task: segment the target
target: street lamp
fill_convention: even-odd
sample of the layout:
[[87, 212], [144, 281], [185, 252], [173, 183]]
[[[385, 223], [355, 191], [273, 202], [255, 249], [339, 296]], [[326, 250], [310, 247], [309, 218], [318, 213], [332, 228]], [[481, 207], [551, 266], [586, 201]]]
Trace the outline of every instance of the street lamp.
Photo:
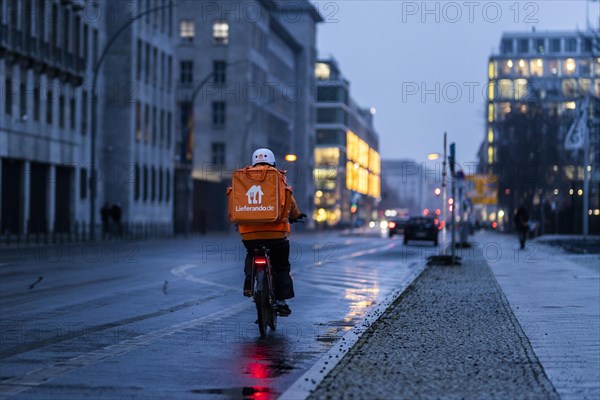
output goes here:
[[433, 161], [439, 159], [440, 155], [439, 153], [431, 153], [427, 155], [428, 159], [428, 160]]
[[98, 59], [92, 69], [93, 74], [92, 83], [93, 98], [92, 105], [92, 121], [90, 143], [91, 163], [90, 186], [90, 240], [94, 240], [95, 236], [95, 207], [97, 178], [96, 173], [96, 155], [95, 147], [97, 131], [97, 81], [100, 68], [105, 59], [109, 50], [116, 40], [131, 24], [145, 16], [161, 10], [174, 7], [171, 1], [168, 4], [147, 10], [138, 14], [125, 23], [111, 37], [107, 42]]
[[286, 154], [284, 157], [285, 161], [290, 162], [295, 162], [297, 159], [297, 155], [293, 154]]

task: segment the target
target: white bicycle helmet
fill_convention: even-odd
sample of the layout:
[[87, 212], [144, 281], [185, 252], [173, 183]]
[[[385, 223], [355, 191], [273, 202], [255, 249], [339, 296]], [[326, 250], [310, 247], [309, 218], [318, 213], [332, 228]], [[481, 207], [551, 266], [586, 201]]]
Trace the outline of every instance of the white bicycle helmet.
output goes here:
[[274, 154], [272, 151], [266, 148], [260, 148], [255, 151], [252, 156], [252, 165], [254, 166], [260, 163], [265, 163], [275, 167], [276, 163]]

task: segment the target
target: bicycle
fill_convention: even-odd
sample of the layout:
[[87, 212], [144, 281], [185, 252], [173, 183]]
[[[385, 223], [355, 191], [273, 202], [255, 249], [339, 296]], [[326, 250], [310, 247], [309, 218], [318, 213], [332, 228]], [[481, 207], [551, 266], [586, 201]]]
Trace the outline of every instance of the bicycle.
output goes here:
[[254, 249], [254, 255], [252, 259], [252, 269], [251, 288], [257, 312], [257, 322], [261, 336], [265, 336], [267, 331], [267, 326], [274, 331], [276, 330], [277, 319], [276, 300], [274, 293], [272, 270], [269, 253], [269, 249], [264, 246], [259, 249]]

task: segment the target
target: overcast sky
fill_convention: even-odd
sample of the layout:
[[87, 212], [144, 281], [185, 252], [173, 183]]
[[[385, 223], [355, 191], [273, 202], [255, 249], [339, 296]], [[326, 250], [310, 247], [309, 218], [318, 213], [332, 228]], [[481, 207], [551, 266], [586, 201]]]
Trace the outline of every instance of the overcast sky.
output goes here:
[[[462, 162], [475, 161], [478, 148], [484, 136], [485, 116], [482, 90], [487, 80], [487, 61], [492, 51], [497, 52], [502, 33], [506, 31], [520, 31], [573, 30], [586, 28], [586, 0], [555, 1], [472, 1], [442, 2], [430, 1], [327, 0], [313, 2], [325, 20], [319, 27], [318, 38], [319, 56], [324, 57], [332, 55], [337, 59], [344, 74], [351, 84], [351, 94], [362, 107], [376, 107], [375, 125], [380, 135], [380, 148], [383, 159], [410, 158], [421, 162], [429, 152], [441, 152], [443, 131], [448, 131], [449, 140], [457, 143], [458, 160]], [[590, 2], [588, 8], [592, 25], [598, 27], [600, 2]], [[424, 89], [429, 91], [423, 100]]]

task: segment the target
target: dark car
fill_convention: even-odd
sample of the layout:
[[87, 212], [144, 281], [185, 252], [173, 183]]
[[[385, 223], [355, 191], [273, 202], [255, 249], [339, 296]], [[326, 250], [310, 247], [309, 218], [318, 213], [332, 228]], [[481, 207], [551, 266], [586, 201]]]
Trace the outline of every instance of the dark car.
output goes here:
[[396, 219], [394, 220], [390, 220], [387, 225], [388, 229], [388, 235], [391, 239], [394, 235], [398, 235], [403, 233], [406, 222], [406, 220]]
[[438, 237], [439, 229], [435, 219], [432, 217], [411, 217], [406, 223], [404, 230], [404, 244], [407, 244], [410, 240], [419, 241], [433, 241], [434, 245], [438, 246]]

